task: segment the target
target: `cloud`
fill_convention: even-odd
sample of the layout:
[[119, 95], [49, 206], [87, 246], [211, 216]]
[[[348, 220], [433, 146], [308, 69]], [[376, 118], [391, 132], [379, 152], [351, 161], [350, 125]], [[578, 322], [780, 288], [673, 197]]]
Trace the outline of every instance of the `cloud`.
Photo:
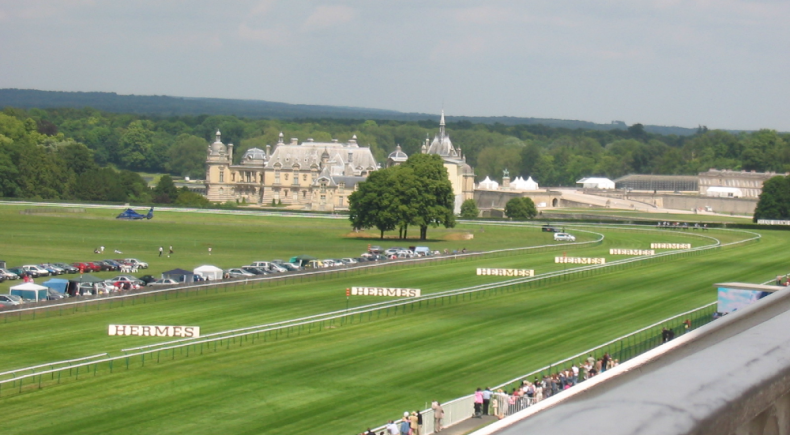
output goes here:
[[276, 2], [275, 0], [261, 0], [256, 6], [251, 9], [249, 14], [253, 16], [260, 16], [267, 15], [271, 11], [274, 6]]
[[353, 21], [357, 15], [356, 9], [342, 5], [335, 6], [318, 6], [315, 10], [304, 22], [302, 26], [302, 30], [322, 30], [344, 24]]
[[259, 42], [269, 45], [284, 45], [288, 40], [287, 32], [282, 28], [251, 28], [246, 22], [242, 22], [238, 27], [237, 34], [240, 39]]

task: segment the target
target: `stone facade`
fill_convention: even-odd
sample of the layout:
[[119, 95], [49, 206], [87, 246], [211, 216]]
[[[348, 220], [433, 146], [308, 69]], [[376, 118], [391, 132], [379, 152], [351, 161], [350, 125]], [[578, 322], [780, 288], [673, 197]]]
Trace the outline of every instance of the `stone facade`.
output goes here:
[[232, 163], [233, 144], [222, 144], [219, 130], [215, 141], [207, 149], [206, 196], [212, 202], [238, 201], [252, 205], [263, 205], [280, 204], [294, 208], [322, 211], [348, 210], [348, 197], [355, 189], [357, 183], [364, 180], [370, 172], [379, 168], [369, 148], [358, 146], [355, 137], [346, 144], [335, 141], [326, 143], [309, 141], [300, 143], [295, 138], [289, 143], [284, 143], [282, 134], [272, 153], [268, 144], [265, 151], [257, 148], [248, 149], [237, 166]]

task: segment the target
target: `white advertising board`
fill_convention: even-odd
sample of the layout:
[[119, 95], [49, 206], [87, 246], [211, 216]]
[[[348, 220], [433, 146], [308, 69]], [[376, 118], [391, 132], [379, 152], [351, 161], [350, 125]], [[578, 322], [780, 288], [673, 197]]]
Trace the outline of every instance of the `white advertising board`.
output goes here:
[[534, 270], [522, 269], [513, 269], [491, 268], [477, 268], [477, 275], [485, 275], [515, 277], [530, 277], [534, 276]]
[[374, 296], [397, 297], [417, 297], [421, 296], [421, 289], [395, 288], [367, 287], [351, 287], [351, 295], [356, 296]]
[[605, 264], [605, 258], [594, 258], [572, 257], [555, 257], [555, 263], [581, 264]]
[[655, 250], [626, 249], [619, 249], [613, 248], [608, 252], [612, 255], [655, 255]]
[[651, 249], [691, 249], [691, 244], [689, 243], [651, 243]]
[[196, 338], [200, 336], [200, 327], [194, 326], [172, 326], [150, 325], [118, 325], [110, 324], [108, 330], [109, 336], [139, 336], [162, 337], [173, 337]]

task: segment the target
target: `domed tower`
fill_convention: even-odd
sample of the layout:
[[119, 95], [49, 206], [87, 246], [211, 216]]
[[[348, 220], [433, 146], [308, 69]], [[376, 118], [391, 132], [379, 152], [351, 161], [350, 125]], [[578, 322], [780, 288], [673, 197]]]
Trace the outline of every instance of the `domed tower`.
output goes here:
[[232, 198], [233, 185], [229, 182], [231, 177], [230, 168], [232, 155], [228, 148], [221, 140], [221, 132], [217, 130], [214, 143], [209, 144], [207, 151], [205, 187], [206, 185], [206, 196], [209, 201], [216, 202], [224, 202]]
[[399, 165], [407, 161], [408, 155], [404, 152], [402, 150], [399, 144], [398, 144], [395, 150], [391, 153], [389, 155], [386, 162], [386, 167], [390, 167]]

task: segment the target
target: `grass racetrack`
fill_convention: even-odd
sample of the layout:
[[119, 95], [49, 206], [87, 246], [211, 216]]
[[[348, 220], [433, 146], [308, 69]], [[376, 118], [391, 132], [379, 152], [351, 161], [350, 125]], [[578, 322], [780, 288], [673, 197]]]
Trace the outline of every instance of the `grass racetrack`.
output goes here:
[[[509, 292], [485, 292], [459, 299], [425, 304], [396, 314], [314, 332], [194, 355], [82, 377], [57, 385], [10, 394], [0, 390], [0, 403], [5, 411], [4, 434], [125, 434], [148, 433], [233, 434], [356, 433], [436, 400], [445, 401], [506, 380], [683, 311], [715, 301], [714, 283], [729, 281], [762, 282], [787, 272], [786, 231], [759, 231], [764, 237], [758, 242], [708, 251], [704, 254], [667, 259]], [[694, 247], [714, 242], [699, 236], [715, 237], [725, 243], [749, 237], [745, 233], [716, 230], [701, 233], [566, 226], [582, 242], [605, 235], [604, 243], [548, 250], [354, 274], [287, 285], [247, 287], [228, 292], [209, 292], [136, 304], [0, 323], [0, 371], [103, 352], [121, 356], [120, 349], [165, 339], [106, 336], [107, 323], [201, 326], [203, 334], [344, 309], [346, 286], [388, 286], [421, 288], [424, 295], [503, 279], [499, 277], [473, 275], [476, 267], [531, 268], [538, 274], [564, 269], [552, 261], [555, 255], [606, 257], [610, 262], [609, 247], [647, 249], [650, 242], [690, 242]], [[160, 213], [151, 222], [116, 222], [112, 211], [19, 215], [20, 207], [0, 207], [2, 251], [10, 263], [90, 260], [94, 246], [123, 246], [124, 254], [150, 262], [152, 272], [211, 263], [223, 268], [305, 253], [322, 258], [356, 256], [371, 243], [387, 247], [423, 243], [370, 240], [349, 233], [346, 220]], [[482, 250], [555, 244], [539, 227], [466, 225], [450, 230], [429, 229], [430, 248]], [[155, 257], [157, 246], [175, 246], [177, 255], [169, 259]], [[352, 307], [378, 302], [382, 298], [360, 297], [349, 300]], [[473, 234], [472, 240], [458, 240], [458, 234]], [[215, 249], [210, 260], [205, 250], [209, 244]]]

